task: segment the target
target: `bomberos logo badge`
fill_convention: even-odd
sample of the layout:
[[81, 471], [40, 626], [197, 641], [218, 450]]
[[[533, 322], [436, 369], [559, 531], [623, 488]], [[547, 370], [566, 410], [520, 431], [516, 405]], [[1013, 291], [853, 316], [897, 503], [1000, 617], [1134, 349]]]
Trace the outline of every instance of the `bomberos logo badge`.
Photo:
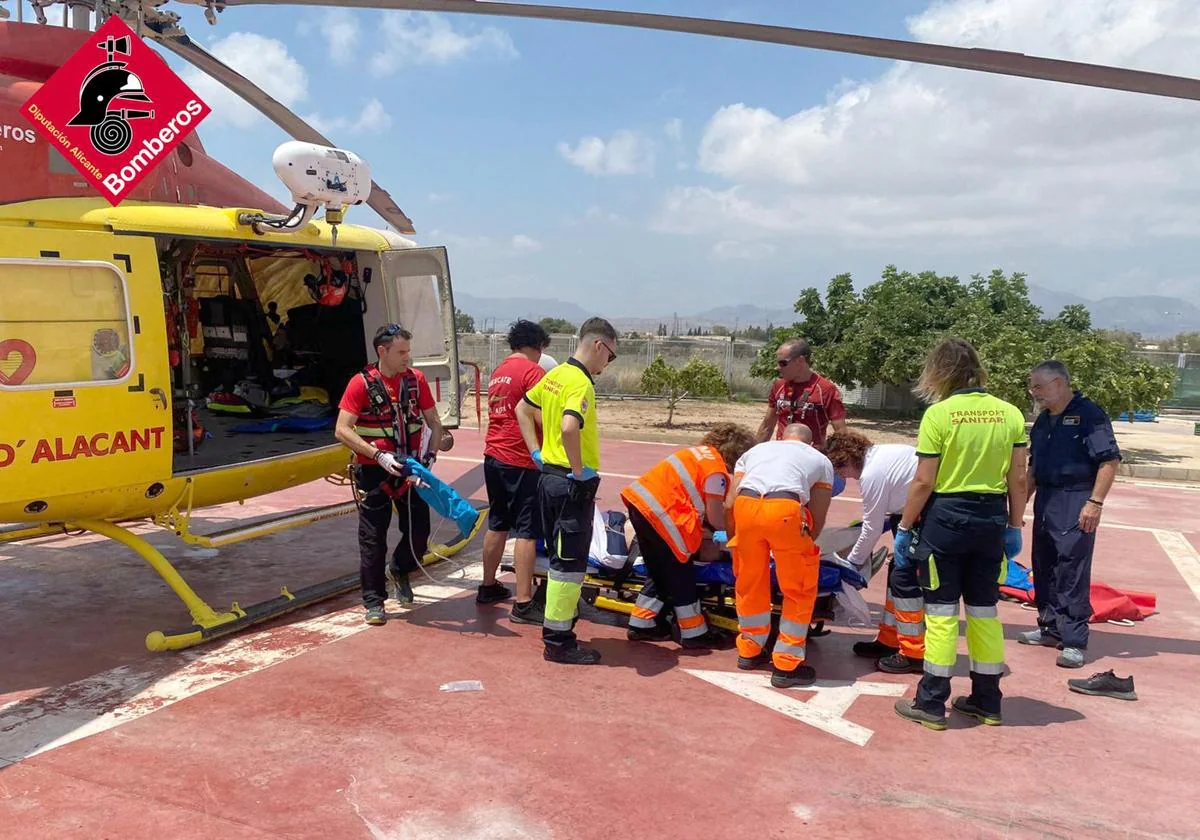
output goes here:
[[116, 206], [211, 112], [208, 106], [173, 73], [164, 60], [115, 15], [94, 33], [23, 106], [23, 112], [38, 132], [58, 145], [63, 156], [88, 178], [112, 205]]

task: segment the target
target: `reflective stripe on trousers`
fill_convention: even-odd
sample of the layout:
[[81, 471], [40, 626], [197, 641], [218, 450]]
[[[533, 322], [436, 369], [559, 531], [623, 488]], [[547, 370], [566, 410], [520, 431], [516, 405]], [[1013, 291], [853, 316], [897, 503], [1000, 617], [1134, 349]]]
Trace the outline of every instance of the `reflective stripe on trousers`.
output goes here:
[[662, 600], [643, 594], [639, 594], [629, 620], [630, 628], [650, 630], [655, 628], [657, 617], [665, 605]]
[[959, 610], [959, 604], [938, 604], [926, 603], [924, 606], [926, 623], [924, 668], [925, 672], [937, 676], [950, 677], [957, 660], [957, 649]]
[[628, 488], [629, 492], [635, 496], [646, 508], [657, 522], [665, 530], [668, 543], [678, 557], [686, 558], [689, 554], [682, 535], [673, 520], [669, 517], [657, 498], [653, 496], [647, 488], [638, 481], [634, 481]]
[[736, 601], [740, 632], [737, 645], [740, 656], [749, 658], [760, 655], [769, 636], [771, 616], [771, 561], [774, 557], [776, 575], [783, 598], [779, 636], [772, 656], [775, 669], [785, 672], [792, 672], [804, 661], [806, 637], [817, 595], [820, 555], [815, 544], [804, 529], [805, 511], [802, 505], [791, 499], [766, 499], [739, 495], [734, 502], [735, 535], [730, 542], [734, 563]]

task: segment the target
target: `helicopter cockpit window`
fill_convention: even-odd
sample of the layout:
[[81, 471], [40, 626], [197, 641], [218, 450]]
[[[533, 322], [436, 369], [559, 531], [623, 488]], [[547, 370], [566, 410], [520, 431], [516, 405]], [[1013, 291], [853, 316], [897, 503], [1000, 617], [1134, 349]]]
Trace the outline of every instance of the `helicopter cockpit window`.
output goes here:
[[0, 260], [0, 387], [61, 386], [120, 381], [128, 376], [132, 363], [127, 296], [123, 277], [109, 264], [48, 259], [44, 260]]

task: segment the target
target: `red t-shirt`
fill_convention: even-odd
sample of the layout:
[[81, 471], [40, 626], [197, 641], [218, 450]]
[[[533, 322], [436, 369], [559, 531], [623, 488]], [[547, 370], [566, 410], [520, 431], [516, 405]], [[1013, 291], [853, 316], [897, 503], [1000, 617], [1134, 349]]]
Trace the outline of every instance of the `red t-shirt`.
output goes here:
[[[382, 380], [394, 407], [403, 417], [405, 412], [411, 420], [423, 411], [435, 408], [436, 404], [426, 378], [422, 372], [413, 368], [392, 377], [386, 377], [374, 366], [370, 372], [373, 377]], [[339, 404], [339, 409], [353, 413], [360, 419], [356, 425], [365, 428], [382, 427], [383, 423], [376, 418], [369, 397], [366, 384], [360, 374], [356, 373], [350, 380]], [[363, 437], [375, 447], [384, 451], [395, 452], [397, 447], [389, 437]], [[407, 407], [400, 405], [401, 379], [408, 376], [409, 403]], [[375, 460], [356, 455], [359, 464], [372, 464]], [[410, 448], [414, 440], [418, 446], [420, 439], [419, 435], [410, 435]], [[405, 424], [401, 419], [399, 427], [404, 428]], [[390, 419], [387, 424], [390, 429]]]
[[839, 390], [830, 380], [814, 372], [807, 382], [795, 383], [780, 379], [775, 380], [769, 393], [768, 403], [776, 408], [777, 422], [774, 437], [779, 440], [785, 427], [794, 422], [808, 426], [812, 432], [814, 448], [824, 448], [827, 426], [834, 421], [845, 419], [846, 412]]
[[488, 408], [489, 416], [484, 453], [506, 464], [531, 469], [537, 469], [522, 436], [515, 411], [517, 405], [531, 388], [544, 376], [545, 372], [540, 366], [521, 355], [512, 355], [502, 361], [493, 372], [488, 384]]

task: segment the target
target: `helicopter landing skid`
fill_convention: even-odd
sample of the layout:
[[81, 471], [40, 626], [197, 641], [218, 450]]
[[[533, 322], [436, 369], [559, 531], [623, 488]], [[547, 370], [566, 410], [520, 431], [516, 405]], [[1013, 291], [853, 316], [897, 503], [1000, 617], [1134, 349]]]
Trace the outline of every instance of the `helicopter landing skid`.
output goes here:
[[[153, 652], [181, 650], [237, 632], [251, 626], [359, 588], [361, 584], [360, 574], [356, 572], [292, 592], [285, 586], [281, 588], [280, 595], [244, 609], [235, 601], [227, 612], [217, 612], [197, 594], [161, 552], [142, 537], [121, 526], [102, 520], [77, 520], [61, 526], [65, 530], [87, 530], [119, 542], [142, 557], [188, 608], [193, 622], [191, 626], [167, 631], [152, 630], [146, 637], [146, 648]], [[223, 545], [340, 514], [343, 505], [335, 505], [286, 518], [288, 524], [264, 523], [209, 537], [187, 534], [185, 526], [178, 534], [188, 543], [208, 546]], [[463, 548], [476, 534], [486, 519], [486, 507], [480, 514], [471, 533], [450, 544], [430, 545], [420, 565], [428, 566], [449, 558]], [[351, 511], [355, 503], [348, 503]]]

